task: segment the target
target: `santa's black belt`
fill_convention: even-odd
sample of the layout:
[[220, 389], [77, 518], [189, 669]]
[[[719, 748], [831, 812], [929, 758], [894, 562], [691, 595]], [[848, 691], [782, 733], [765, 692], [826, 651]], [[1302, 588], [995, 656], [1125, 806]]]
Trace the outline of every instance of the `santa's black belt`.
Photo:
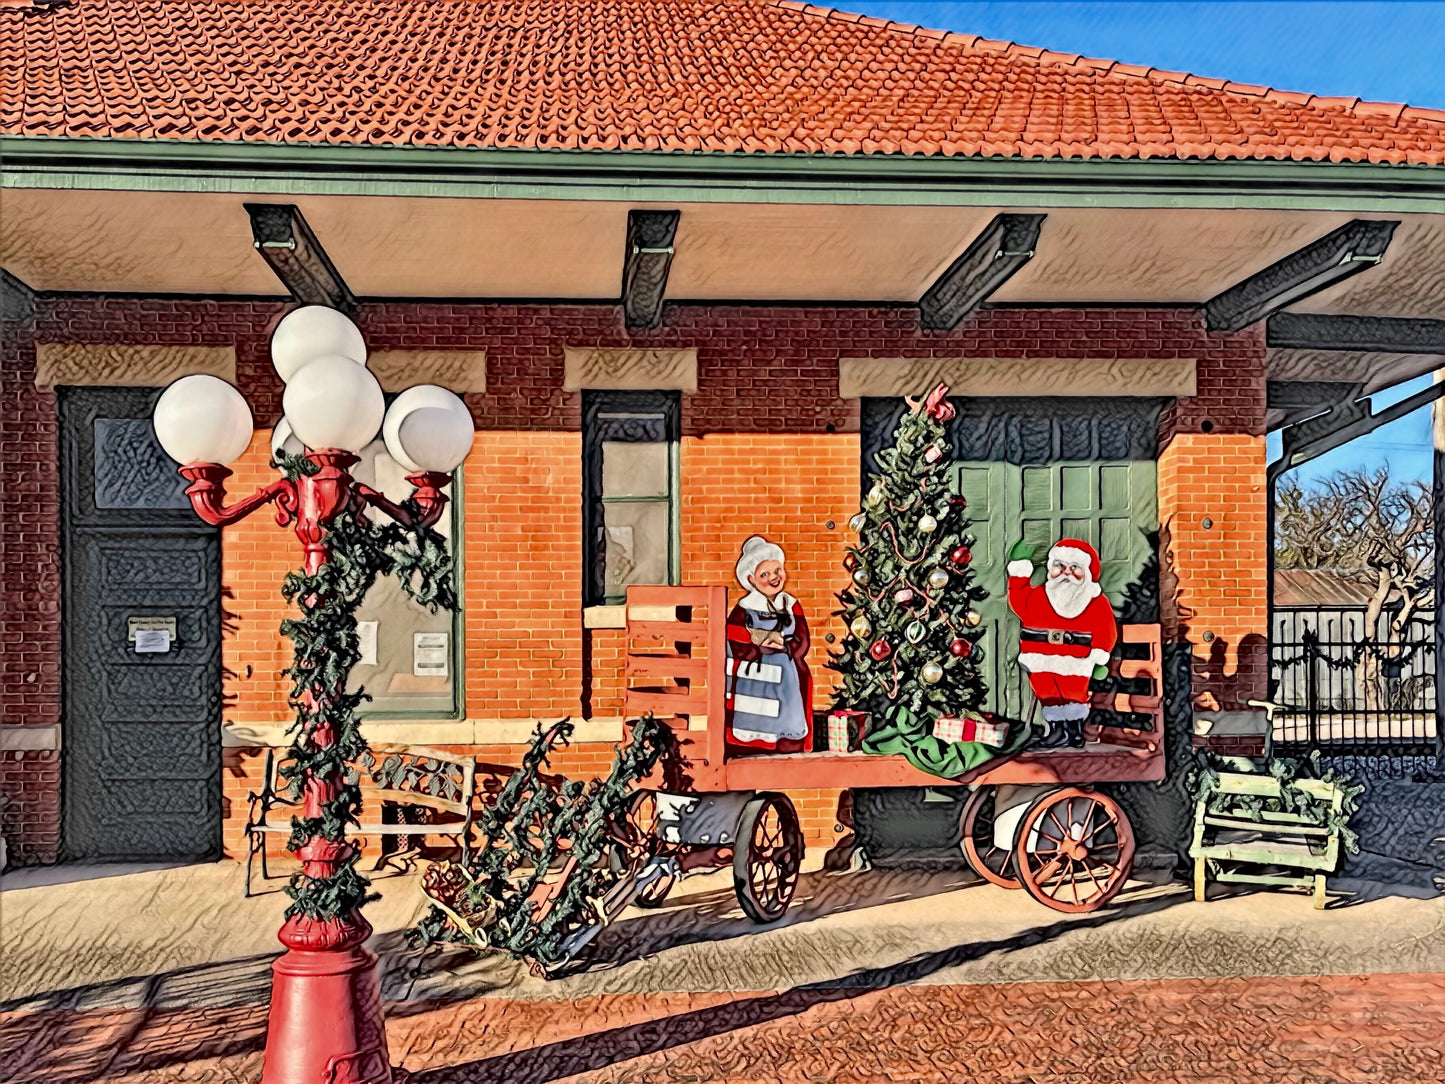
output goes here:
[[1024, 628], [1020, 634], [1021, 641], [1044, 642], [1057, 645], [1061, 644], [1065, 645], [1089, 647], [1092, 641], [1091, 634], [1059, 630], [1044, 630]]

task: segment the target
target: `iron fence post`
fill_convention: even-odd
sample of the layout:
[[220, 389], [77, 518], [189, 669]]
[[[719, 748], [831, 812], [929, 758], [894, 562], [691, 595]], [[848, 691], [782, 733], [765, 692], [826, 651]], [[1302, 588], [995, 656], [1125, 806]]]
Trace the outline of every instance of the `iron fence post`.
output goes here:
[[1304, 645], [1306, 660], [1307, 741], [1311, 749], [1317, 748], [1319, 739], [1318, 732], [1318, 655], [1317, 636], [1313, 630], [1306, 627], [1302, 637]]

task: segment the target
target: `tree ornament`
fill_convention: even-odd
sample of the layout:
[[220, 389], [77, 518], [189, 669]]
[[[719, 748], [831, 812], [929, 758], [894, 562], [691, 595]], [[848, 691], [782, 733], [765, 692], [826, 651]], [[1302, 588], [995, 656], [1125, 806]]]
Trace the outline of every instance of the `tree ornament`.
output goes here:
[[936, 684], [943, 678], [943, 668], [935, 661], [930, 661], [921, 668], [920, 677], [923, 682], [930, 685]]
[[910, 605], [916, 595], [911, 588], [904, 587], [895, 592], [894, 597], [894, 601], [901, 605]]
[[925, 625], [918, 621], [913, 621], [907, 627], [905, 631], [905, 636], [909, 643], [916, 644], [922, 641], [926, 634], [927, 630]]
[[972, 653], [973, 647], [970, 641], [959, 637], [951, 642], [949, 648], [950, 652], [954, 657], [963, 658], [967, 657]]
[[971, 562], [971, 550], [966, 546], [961, 545], [954, 548], [949, 555], [952, 563], [957, 567], [962, 568]]
[[882, 503], [886, 495], [886, 491], [881, 484], [875, 484], [868, 493], [866, 499], [868, 504], [875, 507]]
[[849, 523], [850, 528], [855, 532], [861, 532], [863, 528], [867, 523], [867, 516], [866, 512], [860, 511], [850, 518]]
[[874, 660], [880, 662], [884, 661], [891, 655], [892, 651], [891, 645], [884, 639], [881, 638], [872, 644], [869, 650], [869, 654]]
[[853, 572], [853, 580], [860, 586], [865, 586], [869, 583], [871, 578], [867, 569], [860, 568]]
[[924, 451], [923, 456], [925, 462], [932, 464], [944, 457], [944, 449], [936, 442], [929, 445]]
[[860, 566], [860, 562], [856, 554], [850, 552], [844, 555], [843, 565], [846, 570], [851, 571], [857, 570]]
[[982, 621], [982, 614], [973, 609], [969, 609], [964, 616], [964, 620], [968, 627], [974, 628], [979, 626]]
[[852, 620], [849, 627], [851, 632], [857, 639], [866, 641], [872, 636], [873, 628], [867, 616], [863, 614], [860, 614]]
[[929, 574], [927, 578], [928, 585], [936, 591], [941, 591], [949, 584], [949, 575], [943, 568], [935, 568]]
[[967, 507], [967, 499], [961, 496], [950, 496], [949, 501], [951, 506], [962, 509]]
[[917, 523], [917, 530], [923, 534], [931, 534], [938, 528], [938, 521], [931, 515], [924, 514]]

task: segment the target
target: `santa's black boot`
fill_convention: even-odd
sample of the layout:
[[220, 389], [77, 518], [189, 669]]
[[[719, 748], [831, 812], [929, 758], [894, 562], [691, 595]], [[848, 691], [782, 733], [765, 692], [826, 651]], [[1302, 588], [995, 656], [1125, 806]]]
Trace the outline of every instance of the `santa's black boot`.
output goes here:
[[1067, 745], [1071, 748], [1081, 748], [1085, 745], [1084, 724], [1084, 719], [1070, 720], [1065, 724], [1068, 736]]
[[1069, 741], [1068, 724], [1063, 721], [1055, 720], [1044, 723], [1048, 730], [1034, 743], [1037, 747], [1046, 749], [1066, 747]]

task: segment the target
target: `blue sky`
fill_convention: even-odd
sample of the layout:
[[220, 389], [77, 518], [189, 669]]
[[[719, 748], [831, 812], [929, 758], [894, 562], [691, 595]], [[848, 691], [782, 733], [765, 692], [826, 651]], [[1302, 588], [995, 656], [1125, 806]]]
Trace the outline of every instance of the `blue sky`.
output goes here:
[[[913, 2], [905, 0], [829, 0], [835, 7], [900, 21], [1103, 58], [1296, 91], [1445, 108], [1445, 2], [1257, 2], [1132, 2], [1059, 3], [1054, 0], [1011, 0], [1007, 2]], [[1430, 478], [1431, 426], [1427, 408], [1294, 471], [1302, 481], [1345, 467], [1389, 465], [1394, 478]], [[1429, 377], [1375, 397], [1376, 410], [1429, 384]], [[1271, 439], [1271, 457], [1278, 454], [1279, 440]]]

